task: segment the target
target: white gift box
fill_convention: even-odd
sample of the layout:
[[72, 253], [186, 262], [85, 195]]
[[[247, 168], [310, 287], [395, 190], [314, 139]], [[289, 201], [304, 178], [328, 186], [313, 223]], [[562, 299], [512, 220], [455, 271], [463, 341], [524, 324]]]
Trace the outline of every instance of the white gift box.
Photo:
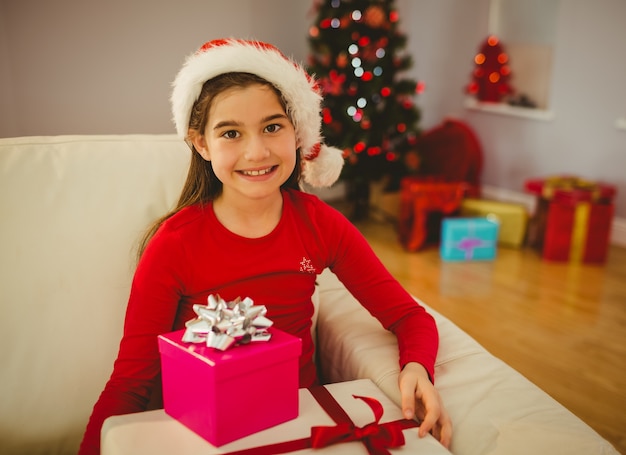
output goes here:
[[[174, 419], [165, 414], [163, 410], [150, 411], [107, 418], [103, 426], [101, 455], [170, 455], [174, 453], [181, 455], [197, 455], [226, 454], [234, 451], [308, 438], [311, 434], [311, 426], [336, 426], [335, 422], [316, 400], [308, 389], [299, 389], [299, 417], [295, 419], [216, 448]], [[384, 410], [380, 424], [404, 419], [400, 410], [371, 380], [357, 380], [348, 382], [329, 384], [325, 386], [334, 399], [349, 416], [357, 427], [362, 427], [376, 421], [372, 410], [363, 400], [354, 398], [354, 395], [374, 398], [380, 402]], [[436, 439], [429, 435], [419, 439], [417, 427], [403, 430], [405, 444], [401, 447], [389, 449], [391, 453], [450, 454]], [[367, 448], [360, 440], [327, 446], [321, 449], [305, 449], [289, 452], [296, 454], [368, 454]], [[241, 408], [241, 419], [245, 419], [246, 410]]]

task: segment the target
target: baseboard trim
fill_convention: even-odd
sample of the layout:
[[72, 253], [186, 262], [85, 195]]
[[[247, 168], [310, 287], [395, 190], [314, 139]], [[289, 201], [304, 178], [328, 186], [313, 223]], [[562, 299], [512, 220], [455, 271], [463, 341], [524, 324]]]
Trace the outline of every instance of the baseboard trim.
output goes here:
[[[487, 185], [482, 185], [482, 196], [487, 199], [519, 203], [525, 206], [528, 210], [530, 214], [534, 213], [536, 206], [536, 198], [532, 195]], [[615, 217], [611, 229], [611, 233], [610, 244], [626, 248], [626, 219]]]
[[611, 244], [623, 247], [626, 247], [626, 219], [622, 218], [615, 218], [612, 226], [611, 237]]

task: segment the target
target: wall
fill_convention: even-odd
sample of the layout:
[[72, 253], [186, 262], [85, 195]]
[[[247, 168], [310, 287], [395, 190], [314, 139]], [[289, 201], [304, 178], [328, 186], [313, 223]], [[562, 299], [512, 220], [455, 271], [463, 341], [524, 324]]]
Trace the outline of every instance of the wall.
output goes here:
[[7, 21], [7, 16], [5, 9], [4, 1], [0, 0], [0, 63], [0, 92], [0, 137], [15, 135], [17, 131], [13, 106], [14, 106], [13, 96], [12, 96], [14, 88], [11, 76], [11, 71], [12, 63], [9, 57], [9, 41], [5, 24]]
[[403, 21], [409, 34], [409, 45], [416, 59], [413, 74], [426, 82], [426, 90], [418, 102], [423, 112], [423, 128], [431, 127], [448, 115], [464, 119], [475, 129], [484, 147], [485, 161], [483, 180], [489, 186], [522, 193], [524, 180], [530, 177], [569, 173], [617, 185], [615, 236], [619, 235], [626, 245], [626, 134], [626, 130], [616, 128], [616, 119], [626, 117], [626, 61], [622, 47], [626, 39], [626, 3], [622, 0], [561, 0], [559, 9], [549, 107], [555, 118], [545, 121], [496, 114], [466, 109], [462, 89], [468, 81], [473, 65], [473, 56], [487, 33], [489, 0], [435, 0], [407, 1], [403, 3], [405, 10]]
[[[252, 37], [274, 42], [287, 53], [305, 61], [308, 49], [305, 33], [312, 19], [311, 2], [286, 0], [254, 0], [155, 2], [148, 0], [110, 0], [106, 2], [80, 0], [0, 0], [0, 136], [90, 133], [172, 133], [168, 102], [170, 84], [186, 55], [208, 39], [226, 36]], [[468, 83], [474, 54], [487, 33], [489, 0], [397, 0], [403, 30], [408, 34], [408, 51], [415, 57], [412, 75], [426, 83], [426, 91], [418, 98], [424, 129], [434, 126], [449, 114], [467, 120], [476, 130], [485, 148], [484, 184], [521, 193], [525, 178], [560, 173], [573, 173], [592, 179], [606, 180], [618, 186], [617, 215], [626, 220], [626, 131], [614, 128], [617, 117], [626, 117], [626, 64], [620, 44], [626, 42], [626, 29], [621, 25], [626, 15], [625, 0], [563, 0], [560, 6], [550, 104], [555, 119], [547, 121], [497, 115], [465, 109], [463, 88]]]
[[303, 34], [308, 24], [306, 14], [310, 7], [307, 2], [283, 0], [231, 0], [227, 1], [189, 0], [166, 2], [147, 0], [109, 0], [102, 2], [91, 0], [24, 0], [0, 0], [0, 86], [5, 87], [0, 93], [0, 136], [109, 133], [169, 133], [174, 131], [170, 120], [169, 105], [170, 84], [186, 56], [210, 39], [232, 36], [261, 39], [276, 43], [287, 55], [305, 57], [308, 46]]

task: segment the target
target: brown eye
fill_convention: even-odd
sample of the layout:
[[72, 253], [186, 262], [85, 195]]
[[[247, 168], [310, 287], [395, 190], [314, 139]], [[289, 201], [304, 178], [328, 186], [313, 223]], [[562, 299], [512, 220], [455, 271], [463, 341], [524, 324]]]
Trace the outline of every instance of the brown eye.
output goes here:
[[238, 137], [239, 135], [239, 133], [237, 131], [233, 130], [228, 130], [222, 134], [222, 137], [224, 137], [228, 139], [234, 139]]
[[279, 124], [271, 124], [265, 127], [265, 132], [272, 133], [279, 131], [281, 127]]

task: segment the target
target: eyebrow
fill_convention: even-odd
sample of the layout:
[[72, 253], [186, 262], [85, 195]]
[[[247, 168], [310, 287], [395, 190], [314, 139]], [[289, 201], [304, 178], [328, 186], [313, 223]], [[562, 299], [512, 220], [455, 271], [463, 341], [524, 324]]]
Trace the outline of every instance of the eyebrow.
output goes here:
[[[215, 130], [220, 129], [225, 127], [240, 126], [242, 123], [232, 120], [225, 120], [217, 123], [213, 128]], [[284, 119], [289, 120], [288, 116], [282, 113], [273, 114], [262, 118], [260, 123], [266, 123], [278, 119]]]

